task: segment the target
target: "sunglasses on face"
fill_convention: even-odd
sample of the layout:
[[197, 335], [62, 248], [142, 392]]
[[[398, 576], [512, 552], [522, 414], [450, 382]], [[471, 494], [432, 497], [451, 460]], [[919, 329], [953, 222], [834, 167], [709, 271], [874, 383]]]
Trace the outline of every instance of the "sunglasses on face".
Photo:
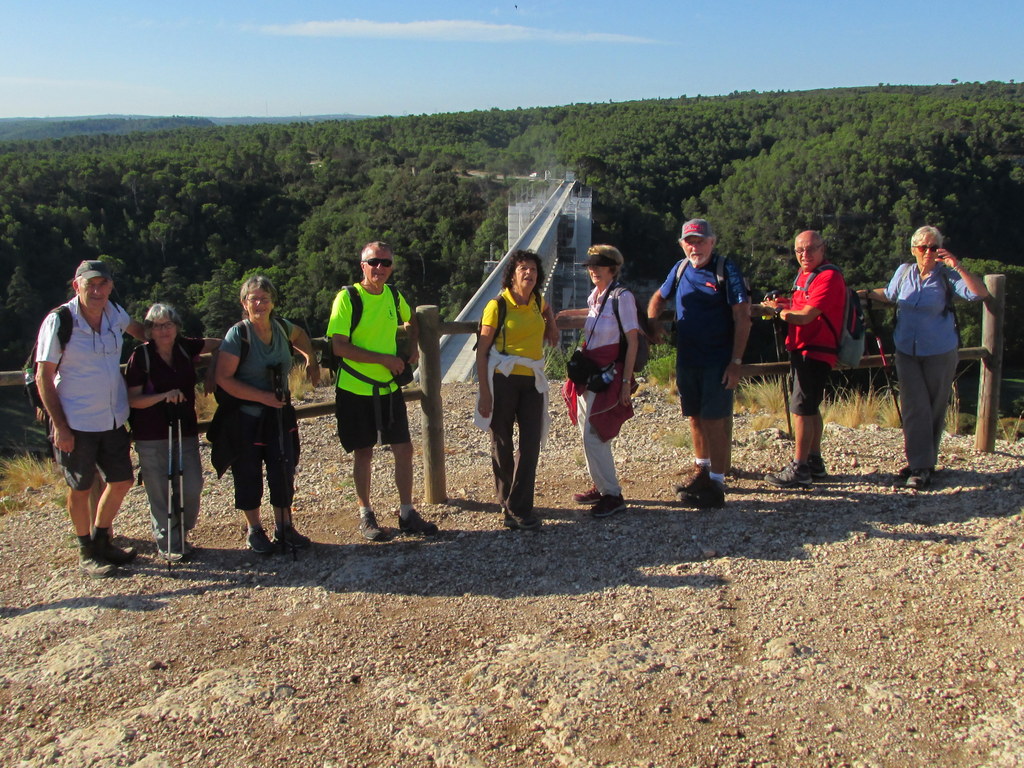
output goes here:
[[384, 259], [376, 258], [372, 258], [374, 259], [369, 259], [362, 262], [364, 264], [370, 265], [372, 267], [392, 267], [392, 261]]
[[937, 252], [939, 246], [935, 245], [918, 245], [917, 248], [923, 251], [933, 253]]

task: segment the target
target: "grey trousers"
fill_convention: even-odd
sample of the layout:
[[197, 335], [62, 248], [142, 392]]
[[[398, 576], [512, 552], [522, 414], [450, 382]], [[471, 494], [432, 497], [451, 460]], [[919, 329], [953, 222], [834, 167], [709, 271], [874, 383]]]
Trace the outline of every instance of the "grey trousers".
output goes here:
[[905, 452], [909, 467], [913, 469], [933, 469], [936, 464], [941, 440], [945, 427], [946, 414], [958, 359], [958, 351], [954, 349], [947, 353], [928, 356], [915, 356], [896, 352], [896, 366], [900, 384], [899, 390], [904, 432]]
[[[168, 478], [168, 440], [148, 440], [134, 442], [140, 461], [140, 474], [149, 499], [151, 521], [154, 537], [162, 549], [166, 549], [168, 522], [169, 489]], [[186, 532], [194, 528], [198, 518], [203, 479], [198, 436], [182, 438], [183, 493], [182, 500]], [[179, 544], [176, 529], [172, 541], [172, 552]], [[173, 458], [177, 468], [177, 450]]]

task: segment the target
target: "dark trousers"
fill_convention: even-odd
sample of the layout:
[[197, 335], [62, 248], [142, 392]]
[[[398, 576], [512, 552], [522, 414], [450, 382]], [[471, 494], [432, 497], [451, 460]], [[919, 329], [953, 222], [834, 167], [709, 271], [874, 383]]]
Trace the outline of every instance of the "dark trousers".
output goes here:
[[295, 461], [292, 455], [292, 448], [287, 441], [291, 437], [286, 434], [284, 441], [280, 440], [277, 416], [275, 409], [266, 408], [260, 417], [252, 416], [243, 412], [239, 414], [239, 428], [243, 450], [231, 465], [234, 484], [235, 505], [238, 510], [258, 509], [261, 504], [264, 486], [264, 466], [272, 506], [286, 508], [291, 506], [294, 489], [294, 473]]
[[[505, 376], [496, 372], [492, 382], [493, 408], [491, 423], [492, 445], [492, 464], [498, 501], [512, 514], [522, 516], [533, 513], [534, 491], [543, 421], [543, 395], [536, 389], [534, 376], [517, 375]], [[517, 422], [519, 426], [519, 447], [517, 452], [513, 438], [513, 427]]]

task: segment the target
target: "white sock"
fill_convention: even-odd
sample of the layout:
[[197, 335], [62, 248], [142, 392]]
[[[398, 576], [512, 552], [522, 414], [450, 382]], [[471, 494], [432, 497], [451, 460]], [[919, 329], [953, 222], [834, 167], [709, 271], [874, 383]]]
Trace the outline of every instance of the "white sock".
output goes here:
[[711, 464], [710, 458], [694, 458], [694, 465], [697, 467], [703, 467], [710, 468]]
[[720, 485], [724, 487], [725, 483], [725, 477], [724, 473], [718, 473], [710, 472], [709, 475], [711, 480], [715, 481]]

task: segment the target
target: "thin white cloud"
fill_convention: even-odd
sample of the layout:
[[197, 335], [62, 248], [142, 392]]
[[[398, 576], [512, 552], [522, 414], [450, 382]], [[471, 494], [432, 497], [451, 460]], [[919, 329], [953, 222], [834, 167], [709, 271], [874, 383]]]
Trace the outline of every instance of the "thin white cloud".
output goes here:
[[403, 22], [380, 22], [357, 19], [330, 21], [312, 21], [281, 25], [268, 25], [260, 27], [261, 32], [272, 35], [285, 36], [407, 40], [438, 42], [503, 43], [536, 42], [630, 44], [651, 44], [659, 42], [648, 38], [610, 33], [578, 32], [560, 32], [516, 25], [498, 24], [466, 20], [446, 20]]

